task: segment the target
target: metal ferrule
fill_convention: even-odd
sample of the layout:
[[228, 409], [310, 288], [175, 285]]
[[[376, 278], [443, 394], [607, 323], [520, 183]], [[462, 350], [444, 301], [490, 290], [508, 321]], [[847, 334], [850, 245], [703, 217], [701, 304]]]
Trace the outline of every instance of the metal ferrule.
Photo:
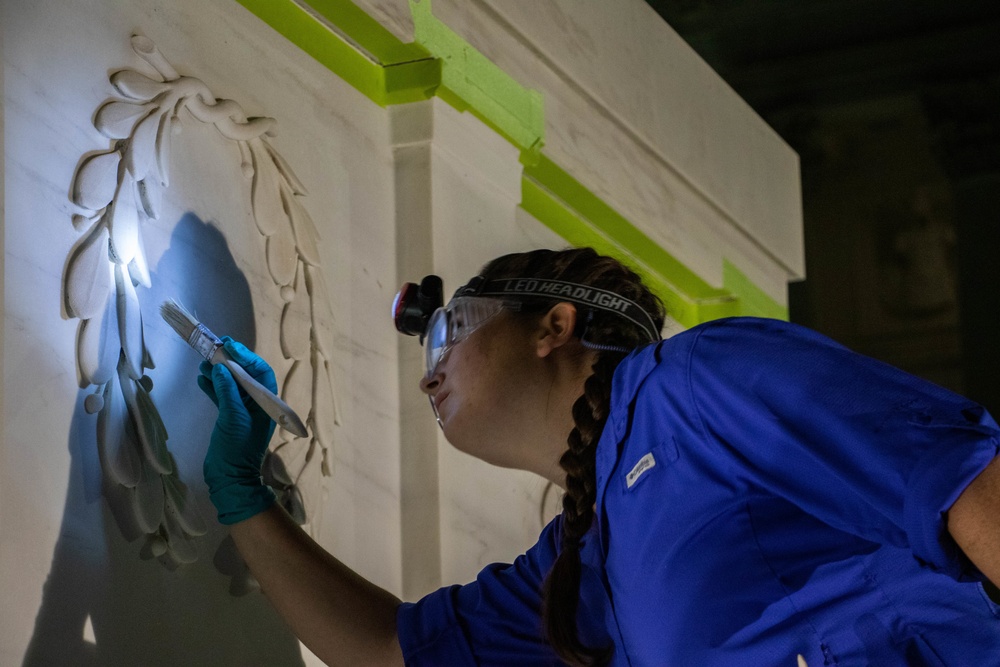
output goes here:
[[219, 338], [202, 324], [198, 323], [196, 327], [192, 332], [188, 340], [189, 345], [193, 348], [207, 360], [211, 362], [215, 353], [223, 344]]

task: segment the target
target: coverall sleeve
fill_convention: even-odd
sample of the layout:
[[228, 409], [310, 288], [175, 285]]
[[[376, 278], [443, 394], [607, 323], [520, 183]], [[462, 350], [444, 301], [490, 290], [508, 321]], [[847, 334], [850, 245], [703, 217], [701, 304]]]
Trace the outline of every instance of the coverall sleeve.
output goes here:
[[690, 348], [688, 375], [690, 396], [707, 440], [728, 450], [737, 469], [768, 491], [790, 501], [827, 524], [875, 542], [909, 547], [921, 563], [959, 579], [978, 576], [947, 533], [945, 513], [965, 488], [998, 454], [998, 426], [982, 407], [947, 390], [849, 350], [813, 331], [775, 320], [736, 318], [702, 326]]
[[403, 603], [397, 613], [397, 632], [407, 666], [459, 666], [561, 665], [544, 639], [540, 613], [542, 583], [557, 555], [558, 517], [543, 530], [537, 543], [512, 564], [492, 564], [483, 569], [475, 581], [465, 585], [444, 587], [413, 603]]

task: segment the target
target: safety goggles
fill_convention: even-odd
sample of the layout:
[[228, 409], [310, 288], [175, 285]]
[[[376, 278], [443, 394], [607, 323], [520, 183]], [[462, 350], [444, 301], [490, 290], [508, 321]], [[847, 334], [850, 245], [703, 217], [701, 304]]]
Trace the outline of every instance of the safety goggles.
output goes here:
[[455, 297], [446, 306], [437, 308], [430, 317], [426, 328], [425, 353], [425, 377], [432, 377], [441, 361], [454, 346], [469, 336], [501, 312], [505, 307], [514, 309], [517, 304], [505, 304], [504, 300], [479, 297]]
[[[439, 276], [429, 275], [419, 284], [406, 282], [397, 294], [392, 307], [395, 326], [402, 334], [418, 336], [425, 347], [425, 361], [426, 377], [431, 377], [442, 359], [451, 348], [504, 309], [519, 311], [549, 304], [555, 301], [567, 301], [582, 307], [590, 318], [595, 311], [604, 311], [631, 322], [643, 330], [651, 343], [660, 340], [660, 333], [650, 314], [633, 301], [613, 292], [585, 285], [556, 280], [524, 278], [489, 280], [479, 275], [458, 290], [447, 305], [443, 306], [443, 285]], [[587, 342], [585, 336], [580, 336], [584, 344], [597, 349], [619, 349], [612, 346], [599, 346]]]

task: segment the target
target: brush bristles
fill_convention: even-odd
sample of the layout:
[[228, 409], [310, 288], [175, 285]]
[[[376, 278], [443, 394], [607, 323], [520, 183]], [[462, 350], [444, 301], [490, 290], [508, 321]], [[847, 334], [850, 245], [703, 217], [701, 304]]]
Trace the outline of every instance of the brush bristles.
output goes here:
[[179, 336], [185, 341], [189, 341], [191, 335], [198, 325], [197, 319], [181, 305], [172, 299], [166, 301], [161, 304], [160, 311], [162, 317]]

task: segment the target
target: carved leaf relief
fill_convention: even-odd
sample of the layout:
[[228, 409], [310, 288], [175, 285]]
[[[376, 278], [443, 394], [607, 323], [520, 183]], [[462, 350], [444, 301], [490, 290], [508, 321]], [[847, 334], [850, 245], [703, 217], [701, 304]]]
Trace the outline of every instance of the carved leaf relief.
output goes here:
[[155, 470], [147, 461], [143, 461], [142, 468], [142, 474], [138, 484], [132, 490], [132, 497], [135, 516], [140, 528], [146, 533], [154, 533], [159, 529], [164, 513], [164, 496], [160, 479], [160, 471]]
[[282, 194], [286, 202], [291, 220], [296, 242], [296, 248], [306, 263], [315, 266], [320, 264], [318, 245], [319, 238], [312, 220], [305, 208], [297, 198], [285, 189]]
[[103, 385], [111, 379], [115, 372], [119, 354], [118, 324], [116, 298], [109, 291], [106, 297], [106, 306], [100, 315], [81, 322], [78, 338], [77, 356], [82, 379], [86, 385]]
[[115, 277], [117, 297], [117, 312], [119, 328], [119, 341], [128, 372], [131, 378], [137, 380], [142, 376], [142, 326], [139, 301], [133, 284], [130, 278], [125, 275], [124, 267], [116, 263], [115, 268]]
[[177, 515], [167, 512], [164, 517], [164, 529], [168, 551], [173, 559], [179, 563], [186, 564], [195, 562], [199, 556], [195, 543], [187, 537], [183, 528], [177, 520]]
[[279, 225], [287, 219], [281, 200], [278, 182], [273, 164], [258, 141], [252, 141], [250, 145], [253, 159], [254, 171], [252, 190], [252, 206], [254, 218], [260, 233], [266, 236], [271, 236], [279, 229]]
[[303, 499], [298, 486], [292, 485], [278, 494], [278, 499], [282, 506], [296, 523], [300, 525], [306, 523], [307, 518]]
[[147, 101], [166, 91], [170, 87], [167, 83], [154, 80], [134, 70], [126, 70], [114, 72], [110, 78], [110, 82], [119, 93], [131, 99]]
[[117, 262], [126, 264], [134, 258], [138, 248], [139, 224], [132, 180], [126, 176], [121, 183], [116, 198], [109, 207], [106, 215], [111, 236], [111, 248]]
[[[130, 407], [134, 415], [138, 415], [136, 422], [139, 438], [148, 461], [157, 471], [165, 475], [173, 474], [176, 469], [166, 445], [168, 434], [158, 412], [153, 404], [148, 392], [140, 383], [135, 383], [134, 388], [135, 401]], [[128, 393], [125, 399], [128, 405]]]
[[[329, 364], [317, 354], [313, 358], [314, 370], [314, 377], [316, 401], [318, 405], [329, 406], [334, 406], [334, 397], [329, 368]], [[332, 445], [335, 425], [334, 411], [330, 409], [316, 411], [314, 418], [314, 434], [325, 448]]]
[[98, 415], [97, 426], [97, 437], [99, 457], [105, 474], [120, 485], [131, 488], [137, 485], [141, 477], [141, 461], [138, 450], [138, 443], [119, 387], [116, 373], [105, 386], [103, 407]]
[[131, 135], [134, 127], [139, 120], [150, 113], [153, 105], [147, 104], [138, 104], [116, 100], [112, 100], [101, 106], [96, 113], [94, 121], [95, 128], [108, 138], [115, 139], [126, 139]]
[[283, 308], [280, 327], [280, 342], [283, 355], [288, 359], [302, 360], [308, 358], [311, 349], [310, 342], [311, 335], [310, 316], [310, 301], [300, 269], [294, 296]]
[[147, 288], [151, 288], [151, 277], [149, 273], [144, 244], [141, 233], [138, 237], [137, 249], [135, 255], [128, 265], [127, 272], [133, 282]]
[[290, 285], [294, 279], [298, 262], [298, 256], [293, 239], [284, 234], [275, 234], [267, 238], [266, 245], [267, 265], [271, 276], [276, 285]]
[[293, 481], [289, 474], [285, 465], [281, 458], [273, 452], [267, 452], [261, 470], [262, 479], [270, 486], [277, 489], [283, 489], [293, 484]]
[[171, 475], [162, 476], [166, 503], [165, 511], [173, 516], [180, 528], [189, 535], [196, 536], [204, 535], [207, 531], [205, 523], [194, 507], [189, 489], [178, 479]]
[[262, 142], [269, 155], [273, 160], [275, 165], [284, 178], [294, 194], [303, 196], [308, 194], [305, 187], [301, 182], [283, 157], [268, 143]]
[[[207, 531], [167, 446], [168, 433], [152, 397], [153, 379], [144, 373], [155, 366], [144, 336], [141, 309], [135, 285], [152, 286], [142, 235], [144, 222], [161, 216], [163, 191], [169, 184], [170, 138], [180, 130], [179, 112], [185, 108], [197, 121], [212, 123], [223, 136], [238, 143], [241, 173], [250, 180], [250, 202], [256, 227], [266, 238], [266, 267], [285, 302], [280, 325], [281, 353], [293, 362], [283, 384], [282, 398], [299, 409], [309, 405], [307, 421], [316, 433], [307, 438], [292, 438], [282, 430], [282, 447], [288, 446], [295, 460], [308, 464], [317, 445], [323, 446], [322, 474], [329, 475], [327, 451], [337, 419], [332, 397], [327, 348], [316, 342], [328, 337], [332, 314], [319, 269], [318, 237], [314, 223], [300, 200], [307, 191], [290, 166], [265, 138], [275, 134], [276, 120], [264, 117], [249, 118], [236, 101], [216, 98], [201, 80], [178, 74], [147, 37], [132, 36], [133, 50], [162, 77], [162, 81], [128, 68], [110, 75], [111, 86], [126, 99], [111, 99], [100, 106], [94, 114], [94, 127], [113, 142], [111, 149], [82, 159], [73, 179], [70, 199], [88, 213], [73, 215], [75, 228], [90, 227], [71, 252], [63, 277], [66, 313], [81, 320], [77, 335], [77, 359], [82, 386], [97, 388], [83, 400], [86, 411], [95, 415], [99, 461], [112, 488], [105, 491], [126, 501], [136, 525], [147, 534], [143, 554], [184, 564], [198, 556], [193, 538]], [[285, 468], [281, 455], [270, 456], [280, 501], [301, 524], [307, 517], [301, 490]], [[246, 592], [255, 584], [244, 567], [230, 585]], [[293, 478], [298, 481], [306, 464]]]
[[83, 319], [89, 319], [100, 314], [112, 289], [112, 268], [108, 258], [109, 234], [104, 226], [98, 225], [90, 233], [73, 251], [67, 266], [65, 281], [66, 307], [68, 313], [72, 316]]
[[295, 361], [292, 365], [287, 374], [283, 385], [282, 396], [290, 406], [312, 404], [312, 369], [309, 361]]
[[139, 201], [146, 216], [151, 219], [159, 219], [162, 202], [162, 187], [155, 182], [148, 179], [144, 179], [136, 184], [139, 197]]
[[[164, 113], [161, 117], [157, 130], [155, 141], [155, 148], [159, 180], [159, 184], [165, 187], [169, 187], [169, 171], [170, 139], [172, 135], [174, 127], [170, 113]], [[152, 214], [150, 217], [159, 217]]]
[[72, 200], [78, 205], [88, 210], [99, 210], [108, 205], [114, 197], [118, 186], [118, 169], [121, 156], [118, 151], [113, 150], [105, 153], [99, 153], [88, 158], [82, 163], [74, 179]]
[[333, 337], [332, 324], [334, 320], [323, 273], [317, 267], [305, 266], [306, 285], [313, 305], [312, 316], [312, 330], [313, 342], [324, 358], [328, 360], [332, 358], [331, 342]]
[[159, 474], [169, 474], [173, 472], [173, 466], [165, 446], [165, 435], [158, 429], [153, 417], [143, 412], [144, 405], [140, 405], [138, 397], [139, 386], [129, 377], [127, 372], [123, 369], [124, 363], [120, 361], [118, 369], [118, 378], [125, 403], [135, 426], [144, 465], [149, 465]]
[[157, 138], [162, 116], [155, 111], [139, 122], [135, 128], [129, 141], [125, 154], [125, 159], [127, 168], [135, 180], [139, 181], [149, 177], [158, 182], [162, 181], [159, 172], [159, 164], [157, 158]]

